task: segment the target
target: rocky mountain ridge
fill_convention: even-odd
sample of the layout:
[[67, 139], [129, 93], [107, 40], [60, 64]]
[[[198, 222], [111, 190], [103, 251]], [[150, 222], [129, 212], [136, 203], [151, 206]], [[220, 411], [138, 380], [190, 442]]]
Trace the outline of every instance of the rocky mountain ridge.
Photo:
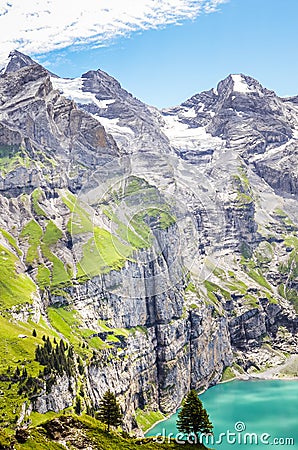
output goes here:
[[[114, 391], [122, 405], [127, 430], [140, 426], [144, 417], [161, 417], [177, 408], [189, 388], [201, 389], [219, 381], [225, 369], [237, 374], [250, 373], [284, 362], [288, 354], [297, 354], [297, 288], [298, 248], [297, 167], [298, 119], [296, 98], [282, 99], [245, 75], [231, 75], [212, 90], [196, 95], [179, 106], [161, 111], [144, 104], [122, 89], [118, 82], [101, 70], [88, 72], [78, 79], [61, 79], [18, 52], [13, 52], [0, 76], [0, 177], [1, 320], [5, 345], [0, 373], [0, 389], [13, 405], [19, 421], [80, 404], [82, 410], [93, 412], [106, 388]], [[36, 345], [45, 346], [43, 336], [53, 343], [61, 338], [68, 344], [74, 363], [63, 368], [40, 363], [36, 358]], [[29, 372], [29, 381], [11, 373], [17, 365]], [[3, 405], [2, 425], [13, 421]], [[10, 392], [7, 385], [15, 379], [18, 391]]]

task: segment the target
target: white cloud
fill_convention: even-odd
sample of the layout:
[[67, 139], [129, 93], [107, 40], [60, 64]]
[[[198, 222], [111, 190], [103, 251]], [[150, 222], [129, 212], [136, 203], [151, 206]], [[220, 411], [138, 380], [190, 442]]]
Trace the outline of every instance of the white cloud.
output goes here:
[[16, 49], [30, 55], [44, 54], [52, 50], [64, 48], [73, 44], [77, 45], [84, 44], [103, 45], [115, 37], [126, 36], [135, 31], [156, 28], [170, 24], [178, 24], [180, 20], [193, 19], [200, 14], [214, 12], [220, 4], [225, 3], [229, 0], [84, 0], [80, 1], [72, 0], [14, 0], [6, 1], [0, 0], [0, 59], [5, 58], [10, 50]]

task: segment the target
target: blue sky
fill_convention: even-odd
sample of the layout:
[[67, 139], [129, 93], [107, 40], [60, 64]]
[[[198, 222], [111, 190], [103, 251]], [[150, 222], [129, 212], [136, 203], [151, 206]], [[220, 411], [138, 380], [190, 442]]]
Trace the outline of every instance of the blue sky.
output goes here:
[[[81, 21], [70, 17], [71, 25], [61, 19], [61, 40], [39, 34], [39, 29], [58, 14], [62, 4], [68, 1], [48, 0], [53, 10], [41, 12], [48, 15], [43, 17], [40, 11], [33, 18], [37, 31], [27, 40], [28, 32], [24, 26], [13, 46], [37, 59], [52, 71], [63, 77], [77, 77], [87, 70], [100, 68], [119, 80], [123, 87], [145, 102], [160, 107], [176, 105], [198, 92], [212, 88], [230, 73], [243, 73], [255, 77], [265, 86], [276, 91], [281, 96], [298, 94], [298, 62], [297, 58], [298, 32], [297, 22], [298, 14], [298, 0], [159, 0], [128, 0], [84, 0], [90, 3], [90, 11], [83, 16]], [[108, 17], [99, 34], [98, 29], [102, 16], [92, 24], [92, 19], [99, 4], [106, 6], [114, 2], [113, 23], [112, 28]], [[121, 9], [125, 3], [133, 8], [143, 3], [147, 10], [151, 8], [148, 14], [141, 9], [125, 20], [125, 13]], [[2, 15], [0, 6], [0, 31], [2, 18], [14, 11]], [[21, 17], [21, 12], [15, 9], [16, 13]], [[56, 35], [60, 33], [56, 21], [57, 26]], [[28, 26], [31, 34], [33, 26]], [[10, 0], [11, 4], [18, 1]]]

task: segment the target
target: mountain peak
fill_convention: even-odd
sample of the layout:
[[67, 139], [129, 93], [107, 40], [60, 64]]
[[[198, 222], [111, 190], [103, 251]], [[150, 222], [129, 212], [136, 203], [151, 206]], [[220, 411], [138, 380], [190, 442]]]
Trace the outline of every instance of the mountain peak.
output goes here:
[[0, 73], [5, 73], [14, 72], [24, 67], [32, 65], [36, 65], [37, 63], [28, 56], [16, 50], [14, 50], [10, 52], [5, 64]]
[[263, 87], [259, 81], [254, 78], [250, 76], [241, 73], [237, 74], [231, 74], [223, 80], [219, 82], [217, 88], [216, 92], [223, 94], [226, 98], [227, 92], [229, 95], [246, 94], [253, 94], [257, 96], [272, 95], [273, 91], [271, 91]]

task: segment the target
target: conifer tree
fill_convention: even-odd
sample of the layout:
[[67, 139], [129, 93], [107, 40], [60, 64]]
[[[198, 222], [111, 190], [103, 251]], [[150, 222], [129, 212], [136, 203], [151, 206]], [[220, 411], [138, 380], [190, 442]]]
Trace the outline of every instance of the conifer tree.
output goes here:
[[119, 404], [118, 404], [115, 396], [109, 389], [104, 395], [100, 403], [98, 411], [96, 413], [96, 418], [102, 422], [107, 425], [107, 431], [110, 432], [110, 425], [115, 427], [119, 426], [122, 422], [122, 416]]
[[65, 349], [66, 350], [63, 340], [61, 338], [59, 345], [62, 352], [64, 353]]
[[191, 390], [186, 397], [184, 401], [181, 409], [178, 414], [177, 427], [179, 431], [188, 434], [188, 435], [192, 433], [196, 435], [200, 433], [208, 434], [212, 433], [213, 426], [209, 419], [207, 412], [204, 408], [202, 403], [197, 394], [195, 390]]
[[80, 415], [82, 411], [82, 406], [80, 397], [78, 397], [76, 398], [75, 409], [75, 413], [78, 415]]
[[52, 345], [48, 336], [45, 343], [45, 348], [49, 354], [52, 352]]

